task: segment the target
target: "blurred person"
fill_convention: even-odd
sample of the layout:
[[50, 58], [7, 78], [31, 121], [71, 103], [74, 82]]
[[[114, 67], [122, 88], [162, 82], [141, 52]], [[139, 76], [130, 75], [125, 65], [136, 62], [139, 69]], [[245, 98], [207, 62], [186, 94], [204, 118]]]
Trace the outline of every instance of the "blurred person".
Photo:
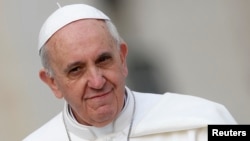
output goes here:
[[222, 105], [202, 98], [174, 93], [167, 92], [163, 94], [144, 93], [133, 91], [126, 86], [125, 81], [128, 74], [126, 59], [128, 52], [128, 48], [126, 43], [120, 36], [109, 17], [99, 10], [91, 6], [83, 4], [72, 4], [60, 8], [51, 14], [45, 22], [40, 30], [38, 47], [43, 67], [39, 73], [41, 80], [47, 84], [57, 98], [66, 100], [63, 110], [57, 115], [38, 129], [26, 137], [23, 141], [87, 141], [91, 140], [102, 141], [106, 140], [129, 141], [160, 141], [164, 140], [193, 141], [203, 141], [207, 140], [207, 125], [212, 124], [236, 124], [235, 120], [228, 110]]

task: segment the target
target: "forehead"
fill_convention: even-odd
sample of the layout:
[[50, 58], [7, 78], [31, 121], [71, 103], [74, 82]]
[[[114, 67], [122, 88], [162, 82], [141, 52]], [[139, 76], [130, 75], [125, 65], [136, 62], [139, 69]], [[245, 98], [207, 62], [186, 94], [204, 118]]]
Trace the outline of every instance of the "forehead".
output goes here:
[[56, 32], [49, 40], [46, 46], [52, 58], [51, 59], [55, 61], [59, 59], [60, 58], [62, 59], [71, 54], [71, 55], [75, 55], [80, 53], [80, 51], [82, 55], [90, 51], [90, 49], [93, 50], [98, 50], [101, 48], [106, 47], [110, 47], [114, 45], [114, 41], [111, 35], [108, 30], [107, 26], [103, 20], [98, 20], [91, 19], [87, 20], [82, 20], [76, 21], [67, 25], [61, 29]]
[[49, 50], [54, 49], [60, 48], [69, 44], [75, 44], [79, 41], [83, 41], [86, 40], [86, 43], [90, 42], [95, 39], [98, 38], [106, 38], [106, 41], [110, 42], [111, 41], [112, 43], [112, 38], [110, 33], [108, 30], [107, 26], [104, 21], [104, 20], [89, 19], [85, 19], [83, 20], [79, 20], [71, 23], [65, 26], [56, 32], [48, 41], [46, 45], [49, 49]]
[[65, 26], [56, 32], [51, 38], [51, 40], [61, 38], [70, 39], [72, 35], [77, 36], [90, 36], [92, 32], [93, 33], [97, 32], [99, 34], [107, 34], [108, 32], [107, 27], [104, 21], [103, 20], [89, 19], [83, 19], [85, 20], [81, 20], [75, 21]]

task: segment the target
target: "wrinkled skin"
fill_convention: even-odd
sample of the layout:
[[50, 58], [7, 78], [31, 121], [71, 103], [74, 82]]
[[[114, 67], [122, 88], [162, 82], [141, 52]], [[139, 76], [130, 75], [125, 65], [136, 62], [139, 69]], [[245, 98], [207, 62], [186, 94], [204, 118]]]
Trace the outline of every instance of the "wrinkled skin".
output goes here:
[[57, 98], [64, 98], [68, 103], [73, 111], [74, 115], [79, 123], [92, 126], [101, 127], [106, 125], [114, 120], [121, 111], [124, 104], [125, 86], [125, 78], [127, 77], [128, 73], [126, 62], [127, 50], [127, 45], [123, 41], [118, 47], [108, 31], [105, 23], [101, 20], [94, 20], [87, 19], [74, 22], [67, 25], [55, 33], [45, 45], [49, 52], [49, 63], [55, 75], [51, 76], [47, 75], [45, 69], [42, 69], [39, 74], [41, 79], [50, 87]]

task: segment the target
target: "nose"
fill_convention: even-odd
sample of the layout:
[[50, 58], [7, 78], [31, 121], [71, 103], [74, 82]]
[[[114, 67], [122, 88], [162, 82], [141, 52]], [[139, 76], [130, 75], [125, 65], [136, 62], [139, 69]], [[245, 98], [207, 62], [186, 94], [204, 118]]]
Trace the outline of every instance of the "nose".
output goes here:
[[101, 89], [104, 85], [106, 80], [105, 79], [103, 75], [101, 70], [97, 67], [92, 67], [94, 68], [89, 69], [88, 74], [88, 79], [87, 81], [88, 87], [95, 89]]

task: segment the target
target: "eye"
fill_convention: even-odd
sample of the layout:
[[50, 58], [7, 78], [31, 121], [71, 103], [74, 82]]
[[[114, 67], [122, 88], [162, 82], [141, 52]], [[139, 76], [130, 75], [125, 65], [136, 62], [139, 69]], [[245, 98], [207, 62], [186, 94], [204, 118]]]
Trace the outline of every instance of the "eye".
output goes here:
[[82, 67], [78, 66], [77, 66], [73, 67], [73, 68], [69, 70], [68, 74], [71, 76], [76, 76], [80, 74], [81, 74], [82, 70]]
[[110, 59], [112, 57], [108, 56], [104, 56], [99, 59], [100, 62], [104, 62]]
[[67, 77], [72, 78], [78, 77], [79, 76], [83, 74], [85, 69], [86, 69], [86, 64], [82, 62], [78, 61], [76, 62], [74, 62], [67, 65], [64, 70], [65, 75], [67, 75]]
[[80, 67], [75, 67], [71, 69], [70, 72], [76, 72], [80, 70]]
[[112, 59], [112, 56], [108, 53], [104, 53], [106, 54], [102, 54], [98, 59], [96, 62], [98, 64], [105, 64], [109, 63]]

